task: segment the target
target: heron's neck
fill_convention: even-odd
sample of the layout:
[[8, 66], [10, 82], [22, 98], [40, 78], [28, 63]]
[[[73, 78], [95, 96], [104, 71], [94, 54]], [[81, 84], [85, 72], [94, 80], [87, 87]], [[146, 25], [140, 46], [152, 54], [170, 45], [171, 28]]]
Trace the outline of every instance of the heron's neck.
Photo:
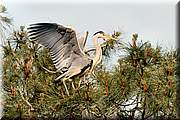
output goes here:
[[102, 56], [102, 50], [100, 44], [96, 41], [98, 41], [98, 37], [96, 36], [94, 36], [93, 39], [93, 43], [96, 49], [96, 53], [94, 58], [93, 61], [93, 65], [94, 67], [101, 62]]

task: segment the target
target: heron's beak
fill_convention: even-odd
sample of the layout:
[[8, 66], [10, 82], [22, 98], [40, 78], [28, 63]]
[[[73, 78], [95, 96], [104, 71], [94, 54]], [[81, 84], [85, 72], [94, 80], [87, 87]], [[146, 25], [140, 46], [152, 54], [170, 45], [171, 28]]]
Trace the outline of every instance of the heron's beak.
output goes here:
[[103, 37], [104, 42], [105, 41], [108, 41], [114, 39], [112, 36], [105, 34]]

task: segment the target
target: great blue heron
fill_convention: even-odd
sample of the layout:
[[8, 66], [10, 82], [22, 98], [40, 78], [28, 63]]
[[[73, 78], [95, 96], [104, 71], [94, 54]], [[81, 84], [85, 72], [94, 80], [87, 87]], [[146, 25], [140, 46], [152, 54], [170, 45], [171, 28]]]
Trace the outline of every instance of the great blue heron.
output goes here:
[[111, 39], [107, 34], [106, 36], [104, 32], [100, 31], [94, 34], [93, 38], [93, 42], [96, 48], [96, 51], [95, 56], [93, 59], [91, 58], [87, 55], [85, 53], [82, 49], [83, 49], [86, 42], [85, 40], [82, 45], [78, 45], [80, 44], [77, 40], [76, 34], [75, 30], [71, 29], [72, 28], [62, 26], [55, 23], [38, 23], [36, 24], [31, 24], [29, 28], [28, 27], [28, 32], [31, 39], [33, 39], [44, 46], [49, 49], [51, 57], [53, 61], [53, 63], [58, 71], [62, 73], [62, 74], [55, 79], [55, 81], [59, 81], [61, 79], [63, 83], [68, 96], [69, 96], [69, 92], [66, 85], [65, 81], [67, 80], [71, 80], [74, 76], [83, 75], [92, 73], [92, 72], [96, 65], [100, 63], [102, 58], [102, 52], [100, 44], [99, 45], [97, 41], [100, 37], [106, 40]]

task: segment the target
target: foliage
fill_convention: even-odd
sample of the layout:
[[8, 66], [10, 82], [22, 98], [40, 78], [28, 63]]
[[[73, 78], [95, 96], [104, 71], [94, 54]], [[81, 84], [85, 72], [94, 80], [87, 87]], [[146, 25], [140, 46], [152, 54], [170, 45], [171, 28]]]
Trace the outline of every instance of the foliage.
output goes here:
[[177, 51], [177, 56], [176, 61], [177, 61], [175, 73], [176, 77], [176, 94], [177, 92], [176, 97], [176, 102], [177, 108], [176, 106], [177, 115], [177, 119], [179, 119], [180, 117], [180, 86], [179, 88], [180, 84], [180, 48], [178, 48]]
[[7, 31], [11, 31], [10, 30], [12, 24], [11, 23], [12, 19], [7, 16], [7, 10], [5, 6], [1, 4], [0, 5], [0, 38], [2, 43], [4, 44], [5, 43], [4, 39], [6, 38]]
[[[23, 26], [19, 31], [15, 31], [4, 47], [3, 68], [4, 95], [5, 99], [4, 104], [4, 118], [19, 118], [23, 119], [40, 118], [51, 118], [74, 119], [106, 119], [115, 118], [122, 119], [126, 118], [133, 119], [159, 119], [162, 117], [169, 119], [175, 118], [175, 106], [176, 108], [175, 99], [176, 93], [174, 73], [176, 51], [164, 52], [159, 47], [155, 48], [151, 47], [150, 43], [146, 42], [137, 43], [138, 35], [134, 34], [132, 38], [132, 42], [122, 48], [120, 48], [127, 52], [127, 56], [118, 60], [118, 61], [111, 71], [106, 68], [106, 64], [102, 64], [97, 67], [95, 71], [95, 76], [88, 76], [79, 89], [73, 91], [70, 81], [67, 85], [71, 95], [67, 97], [64, 87], [61, 83], [57, 84], [53, 83], [53, 79], [60, 73], [48, 72], [45, 68], [51, 71], [56, 71], [53, 65], [47, 49], [44, 48], [28, 38], [25, 28]], [[110, 53], [109, 51], [114, 49], [119, 43], [113, 39], [107, 42], [102, 45], [103, 53]], [[110, 35], [116, 39], [117, 39], [120, 34], [116, 32]], [[74, 81], [76, 89], [79, 82], [78, 76]], [[104, 54], [109, 56], [112, 54]]]

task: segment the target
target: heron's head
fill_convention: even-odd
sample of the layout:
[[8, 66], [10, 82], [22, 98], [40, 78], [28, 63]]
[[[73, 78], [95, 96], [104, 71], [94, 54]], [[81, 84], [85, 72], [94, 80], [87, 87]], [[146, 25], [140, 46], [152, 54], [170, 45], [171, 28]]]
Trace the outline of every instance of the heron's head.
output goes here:
[[106, 34], [104, 33], [106, 32], [100, 31], [99, 31], [95, 33], [94, 34], [93, 36], [98, 38], [102, 38], [103, 40], [107, 41], [111, 39], [113, 39], [110, 35]]

